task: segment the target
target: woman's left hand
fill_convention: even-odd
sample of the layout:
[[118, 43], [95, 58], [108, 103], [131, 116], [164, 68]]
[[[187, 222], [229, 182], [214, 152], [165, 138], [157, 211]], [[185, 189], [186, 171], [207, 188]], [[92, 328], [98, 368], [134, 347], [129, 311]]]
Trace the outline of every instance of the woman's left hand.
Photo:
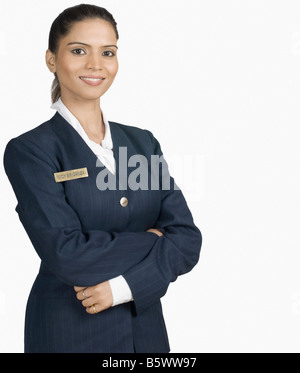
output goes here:
[[82, 301], [82, 305], [86, 308], [86, 311], [90, 314], [95, 314], [100, 312], [111, 307], [113, 303], [113, 297], [110, 286], [108, 281], [89, 287], [85, 287], [73, 286], [76, 293], [77, 299]]

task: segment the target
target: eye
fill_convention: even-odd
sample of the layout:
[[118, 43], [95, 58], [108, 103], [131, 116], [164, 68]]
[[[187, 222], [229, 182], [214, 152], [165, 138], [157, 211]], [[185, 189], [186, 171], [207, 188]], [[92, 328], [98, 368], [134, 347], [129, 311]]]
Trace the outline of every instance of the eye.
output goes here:
[[115, 56], [115, 53], [111, 51], [105, 51], [101, 54], [106, 57], [111, 57]]
[[85, 54], [85, 51], [84, 50], [80, 48], [75, 48], [77, 49], [72, 50], [72, 53], [76, 55], [81, 55]]

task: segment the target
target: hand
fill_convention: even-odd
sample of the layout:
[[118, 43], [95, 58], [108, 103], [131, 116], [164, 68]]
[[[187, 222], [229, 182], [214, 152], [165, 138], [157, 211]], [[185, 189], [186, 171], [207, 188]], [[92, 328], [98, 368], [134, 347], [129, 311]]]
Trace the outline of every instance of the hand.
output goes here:
[[73, 286], [76, 293], [77, 299], [82, 301], [82, 305], [86, 308], [86, 311], [90, 314], [95, 314], [100, 312], [111, 307], [113, 303], [113, 297], [110, 286], [108, 281], [103, 282], [94, 286], [86, 287]]
[[163, 234], [159, 229], [151, 228], [152, 229], [148, 229], [147, 232], [151, 232], [157, 234], [159, 236], [163, 236]]

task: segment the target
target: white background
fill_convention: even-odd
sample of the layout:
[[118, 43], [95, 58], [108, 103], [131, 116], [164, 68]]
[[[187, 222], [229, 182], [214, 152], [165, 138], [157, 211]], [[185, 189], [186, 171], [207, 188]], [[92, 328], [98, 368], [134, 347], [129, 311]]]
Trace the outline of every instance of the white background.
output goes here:
[[[160, 142], [177, 182], [185, 194], [196, 223], [203, 233], [203, 246], [200, 261], [193, 271], [177, 280], [163, 299], [164, 310], [172, 352], [300, 352], [300, 346], [299, 201], [300, 183], [299, 163], [300, 79], [300, 1], [225, 0], [102, 0], [94, 3], [108, 9], [117, 20], [120, 35], [119, 48], [120, 69], [114, 85], [102, 99], [102, 106], [109, 119], [151, 130]], [[1, 154], [10, 139], [48, 120], [54, 113], [50, 108], [50, 88], [52, 77], [44, 62], [51, 22], [64, 8], [77, 4], [73, 1], [16, 0], [2, 3], [0, 28], [1, 98]], [[1, 171], [0, 320], [0, 352], [23, 352], [23, 331], [26, 300], [39, 266], [39, 260], [15, 212], [16, 200], [2, 166]]]

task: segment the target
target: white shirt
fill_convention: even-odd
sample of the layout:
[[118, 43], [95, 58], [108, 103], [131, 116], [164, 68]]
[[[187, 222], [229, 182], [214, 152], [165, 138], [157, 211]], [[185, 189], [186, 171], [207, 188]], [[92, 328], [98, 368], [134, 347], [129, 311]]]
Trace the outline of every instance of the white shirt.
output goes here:
[[[98, 144], [93, 141], [89, 139], [86, 133], [81, 125], [77, 119], [68, 109], [64, 104], [60, 97], [51, 107], [52, 109], [57, 110], [60, 115], [74, 128], [86, 143], [101, 162], [108, 170], [114, 174], [116, 169], [115, 165], [115, 161], [113, 153], [113, 144], [111, 136], [110, 127], [109, 123], [102, 112], [103, 121], [105, 126], [105, 135], [102, 141], [102, 145]], [[133, 300], [131, 291], [124, 277], [120, 275], [118, 277], [108, 280], [110, 285], [113, 297], [113, 306]]]
[[115, 174], [115, 161], [113, 153], [113, 144], [111, 136], [110, 127], [108, 122], [102, 112], [103, 121], [105, 126], [105, 135], [102, 141], [102, 145], [98, 144], [93, 141], [89, 139], [86, 133], [81, 125], [77, 119], [69, 110], [64, 104], [60, 98], [53, 104], [52, 104], [51, 108], [58, 111], [61, 116], [75, 129], [97, 157], [106, 168], [108, 168], [111, 173]]

